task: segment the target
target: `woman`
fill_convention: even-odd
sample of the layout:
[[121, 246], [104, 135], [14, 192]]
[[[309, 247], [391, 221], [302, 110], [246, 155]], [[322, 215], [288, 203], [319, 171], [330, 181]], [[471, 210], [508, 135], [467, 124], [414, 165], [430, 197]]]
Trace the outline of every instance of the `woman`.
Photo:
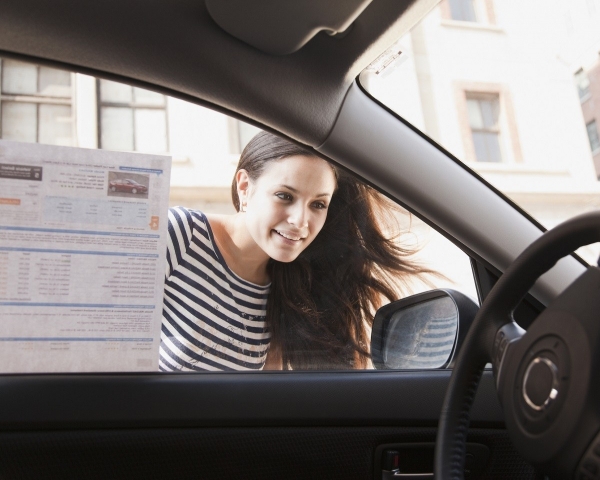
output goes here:
[[382, 220], [389, 205], [379, 194], [305, 149], [269, 133], [261, 132], [250, 141], [242, 153], [232, 185], [232, 197], [237, 213], [233, 215], [209, 215], [178, 207], [170, 211], [169, 235], [160, 357], [160, 369], [164, 371], [230, 370], [259, 369], [364, 368], [369, 362], [368, 337], [374, 314], [384, 298], [394, 300], [408, 277], [427, 271], [406, 259], [414, 252], [399, 246], [395, 241], [384, 236]]

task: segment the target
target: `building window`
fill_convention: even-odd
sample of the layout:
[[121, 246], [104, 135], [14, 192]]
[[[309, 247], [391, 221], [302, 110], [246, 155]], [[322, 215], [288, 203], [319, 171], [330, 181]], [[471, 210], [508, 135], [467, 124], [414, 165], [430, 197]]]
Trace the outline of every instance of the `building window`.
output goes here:
[[477, 22], [478, 20], [476, 13], [474, 2], [473, 0], [449, 0], [451, 18], [454, 20], [474, 22]]
[[73, 146], [75, 138], [72, 105], [72, 73], [48, 67], [13, 60], [4, 59], [0, 61], [0, 138], [8, 140], [66, 146]]
[[476, 160], [482, 162], [501, 162], [502, 160], [500, 145], [500, 133], [499, 124], [500, 110], [499, 95], [490, 93], [467, 93], [467, 108], [469, 124], [471, 131]]
[[583, 69], [579, 69], [575, 74], [575, 81], [579, 95], [580, 101], [586, 100], [590, 95], [590, 88], [589, 90], [590, 84], [589, 79], [586, 73]]
[[493, 4], [493, 0], [447, 0], [441, 3], [441, 8], [442, 18], [456, 21], [477, 23], [487, 25], [496, 25], [496, 18]]
[[98, 83], [99, 117], [99, 142], [100, 148], [120, 151], [135, 151], [149, 153], [167, 153], [168, 149], [167, 101], [165, 95], [128, 85], [101, 79]]
[[597, 127], [596, 121], [594, 120], [586, 124], [586, 127], [591, 149], [593, 153], [600, 151], [600, 139]]

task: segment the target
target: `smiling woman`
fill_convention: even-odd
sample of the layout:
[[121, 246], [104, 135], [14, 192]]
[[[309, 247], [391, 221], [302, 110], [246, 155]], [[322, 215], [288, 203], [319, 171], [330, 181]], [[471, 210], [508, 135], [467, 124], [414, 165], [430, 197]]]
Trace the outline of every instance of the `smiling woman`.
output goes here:
[[396, 299], [403, 279], [430, 272], [407, 259], [413, 252], [384, 235], [382, 224], [385, 200], [371, 189], [308, 151], [269, 133], [261, 132], [252, 139], [242, 153], [232, 185], [232, 197], [237, 213], [233, 215], [205, 215], [199, 211], [177, 208], [171, 210], [160, 359], [160, 368], [164, 371], [234, 370], [271, 368], [278, 369], [350, 368], [364, 367], [369, 363], [368, 336], [374, 313], [385, 298]]
[[256, 174], [245, 169], [251, 165], [240, 165], [236, 174], [237, 194], [241, 199], [242, 211], [247, 214], [241, 218], [246, 228], [239, 228], [235, 230], [249, 233], [250, 247], [256, 251], [251, 262], [243, 264], [232, 254], [231, 259], [240, 270], [252, 268], [252, 264], [259, 264], [257, 271], [246, 273], [250, 277], [266, 275], [266, 265], [269, 257], [277, 261], [287, 263], [293, 261], [313, 241], [324, 225], [327, 215], [327, 208], [336, 187], [336, 176], [334, 171], [326, 161], [313, 157], [296, 155], [288, 157], [283, 160], [272, 162], [257, 179]]

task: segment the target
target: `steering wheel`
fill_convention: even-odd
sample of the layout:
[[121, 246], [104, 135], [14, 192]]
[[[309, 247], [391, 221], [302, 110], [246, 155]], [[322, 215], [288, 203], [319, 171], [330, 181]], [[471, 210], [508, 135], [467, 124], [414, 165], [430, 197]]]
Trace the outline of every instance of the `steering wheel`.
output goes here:
[[579, 474], [578, 478], [598, 478], [600, 468], [600, 268], [591, 266], [542, 312], [525, 332], [513, 321], [513, 311], [541, 274], [549, 270], [558, 260], [584, 245], [600, 241], [600, 211], [574, 217], [545, 233], [523, 251], [497, 282], [483, 303], [466, 337], [453, 370], [440, 417], [435, 452], [435, 479], [462, 479], [470, 410], [484, 366], [491, 361], [499, 399], [503, 407], [507, 429], [515, 446], [525, 459], [552, 478], [569, 478]]

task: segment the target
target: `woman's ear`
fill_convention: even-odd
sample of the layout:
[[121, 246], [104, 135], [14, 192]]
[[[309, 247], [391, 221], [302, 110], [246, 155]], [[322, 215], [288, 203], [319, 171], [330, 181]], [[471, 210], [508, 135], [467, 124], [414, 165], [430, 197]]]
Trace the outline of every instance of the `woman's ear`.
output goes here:
[[245, 169], [241, 169], [236, 172], [235, 178], [237, 186], [237, 190], [240, 206], [240, 210], [244, 211], [250, 191], [250, 179], [248, 173]]

